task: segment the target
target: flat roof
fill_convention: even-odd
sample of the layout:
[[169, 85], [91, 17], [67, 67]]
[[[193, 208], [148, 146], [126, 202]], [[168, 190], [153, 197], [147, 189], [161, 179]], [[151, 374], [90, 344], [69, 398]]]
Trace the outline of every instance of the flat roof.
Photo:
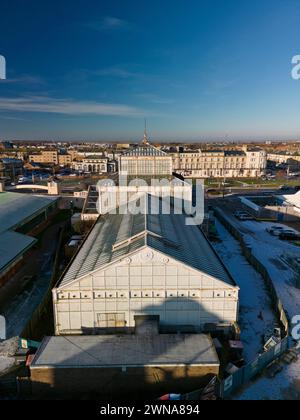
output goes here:
[[0, 272], [10, 265], [16, 259], [23, 254], [38, 241], [34, 238], [10, 231], [0, 233]]
[[200, 229], [198, 225], [186, 225], [186, 214], [177, 214], [173, 207], [170, 208], [170, 214], [164, 214], [160, 205], [161, 200], [149, 194], [143, 194], [142, 196], [132, 200], [131, 205], [135, 201], [146, 200], [144, 207], [145, 212], [136, 214], [128, 211], [126, 215], [117, 210], [115, 214], [106, 214], [99, 217], [96, 223], [59, 283], [56, 287], [65, 287], [75, 280], [85, 276], [96, 270], [133, 252], [147, 246], [164, 254], [190, 267], [205, 273], [235, 287], [235, 282]]
[[29, 194], [16, 193], [12, 192], [4, 192], [0, 194], [0, 232], [3, 232], [7, 230], [12, 229], [20, 224], [27, 219], [51, 205], [58, 199], [54, 197], [37, 196]]
[[202, 334], [159, 334], [155, 335], [115, 335], [81, 336], [54, 336], [45, 338], [37, 352], [30, 368], [51, 367], [123, 367], [171, 365], [200, 365], [219, 366], [219, 360], [213, 343], [210, 336]]

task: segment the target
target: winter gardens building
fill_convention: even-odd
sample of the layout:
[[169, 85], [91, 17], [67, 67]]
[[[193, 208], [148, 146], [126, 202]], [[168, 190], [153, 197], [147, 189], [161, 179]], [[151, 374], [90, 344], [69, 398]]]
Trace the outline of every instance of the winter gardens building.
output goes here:
[[[84, 219], [95, 220], [95, 224], [53, 291], [55, 337], [45, 337], [30, 367], [33, 394], [56, 393], [63, 395], [82, 396], [83, 391], [112, 399], [120, 398], [156, 398], [171, 391], [179, 393], [193, 391], [207, 384], [211, 377], [218, 375], [220, 363], [210, 335], [196, 333], [230, 326], [238, 319], [238, 288], [187, 209], [185, 213], [180, 212], [179, 197], [184, 205], [192, 202], [192, 187], [182, 179], [172, 176], [172, 159], [149, 145], [145, 131], [143, 144], [123, 155], [120, 161], [120, 171], [128, 175], [127, 182], [111, 183], [111, 179], [90, 189], [83, 211]], [[113, 200], [106, 210], [97, 203], [97, 199], [116, 194], [119, 199]], [[151, 185], [145, 181], [163, 176], [168, 184]], [[169, 212], [164, 205], [166, 201], [170, 204]], [[143, 181], [132, 185], [131, 180]], [[196, 215], [203, 212], [200, 205]], [[132, 208], [123, 209], [133, 204]]]
[[145, 214], [105, 214], [99, 218], [76, 256], [53, 291], [55, 322], [55, 331], [57, 335], [77, 334], [95, 334], [103, 329], [122, 330], [132, 330], [135, 326], [135, 318], [140, 315], [158, 316], [161, 328], [182, 330], [186, 327], [195, 331], [201, 331], [206, 324], [230, 325], [238, 319], [238, 288], [200, 229], [198, 225], [186, 225], [186, 214], [163, 214], [162, 210], [155, 213], [149, 211], [151, 195], [143, 194], [147, 204]]

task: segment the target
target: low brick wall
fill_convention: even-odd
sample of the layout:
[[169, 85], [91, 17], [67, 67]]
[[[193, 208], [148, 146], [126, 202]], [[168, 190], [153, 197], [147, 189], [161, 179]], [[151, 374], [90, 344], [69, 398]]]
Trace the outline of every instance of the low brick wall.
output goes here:
[[205, 386], [211, 377], [219, 374], [219, 366], [199, 366], [162, 366], [118, 368], [112, 367], [105, 368], [101, 367], [70, 367], [66, 368], [62, 367], [42, 367], [35, 366], [31, 367], [31, 373], [32, 393], [35, 398], [49, 398], [57, 396], [62, 399], [68, 398], [99, 397], [103, 399], [129, 398], [134, 399], [156, 398], [167, 393], [186, 393]]

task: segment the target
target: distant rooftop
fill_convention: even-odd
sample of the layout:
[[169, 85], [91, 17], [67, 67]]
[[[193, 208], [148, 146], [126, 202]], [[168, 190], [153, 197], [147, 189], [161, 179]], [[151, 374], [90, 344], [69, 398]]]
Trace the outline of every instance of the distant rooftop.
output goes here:
[[300, 156], [300, 154], [297, 152], [280, 151], [275, 151], [271, 152], [268, 152], [268, 154], [283, 156], [293, 156], [297, 157]]
[[130, 149], [129, 151], [122, 154], [121, 158], [124, 157], [142, 157], [146, 156], [147, 157], [151, 156], [158, 157], [164, 157], [168, 156], [168, 154], [149, 144], [142, 144], [144, 145], [139, 145]]
[[156, 335], [124, 335], [70, 336], [66, 337], [62, 336], [54, 336], [45, 338], [36, 354], [30, 368], [49, 367], [53, 366], [62, 367], [114, 367], [180, 365], [198, 365], [219, 366], [219, 360], [212, 341], [209, 336], [202, 334], [193, 334], [189, 335], [177, 334], [160, 334]]
[[96, 160], [108, 160], [108, 158], [103, 155], [89, 155], [81, 158], [84, 160], [91, 160], [89, 159]]
[[238, 150], [226, 150], [225, 152], [225, 156], [246, 156], [246, 153], [244, 151]]
[[0, 272], [6, 268], [10, 264], [20, 256], [24, 254], [37, 240], [28, 236], [23, 235], [15, 232], [8, 231], [0, 233]]
[[1, 158], [0, 156], [0, 161], [5, 164], [23, 164], [23, 161], [19, 159], [14, 158], [10, 158], [6, 157], [7, 158]]

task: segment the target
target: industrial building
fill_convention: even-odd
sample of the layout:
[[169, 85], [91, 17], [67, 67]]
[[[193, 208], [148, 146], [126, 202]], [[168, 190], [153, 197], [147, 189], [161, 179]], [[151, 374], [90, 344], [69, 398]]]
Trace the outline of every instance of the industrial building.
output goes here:
[[32, 390], [34, 396], [51, 398], [52, 396], [79, 397], [109, 399], [131, 398], [140, 399], [153, 399], [170, 392], [181, 393], [193, 391], [205, 386], [211, 377], [218, 375], [220, 363], [210, 336], [199, 334], [172, 334], [138, 335], [128, 335], [67, 336], [46, 337], [43, 341], [30, 366]]
[[200, 229], [198, 225], [186, 225], [186, 214], [177, 214], [172, 207], [170, 214], [163, 214], [162, 209], [151, 210], [153, 196], [146, 194], [146, 209], [144, 213], [108, 214], [100, 216], [84, 243], [57, 285], [53, 290], [53, 297], [55, 320], [55, 331], [57, 335], [74, 334], [94, 334], [108, 328], [114, 330], [132, 330], [135, 326], [135, 315], [154, 315], [159, 317], [160, 325], [166, 329], [170, 328], [182, 329], [186, 326], [194, 331], [201, 331], [208, 324], [229, 326], [238, 320], [238, 297], [239, 289]]
[[51, 197], [45, 197], [9, 192], [2, 192], [0, 195], [0, 286], [10, 279], [10, 277], [18, 268], [22, 263], [23, 258], [36, 242], [36, 239], [27, 235], [35, 228], [47, 220], [50, 215], [54, 212], [57, 207], [57, 198]]
[[10, 181], [17, 181], [15, 180], [19, 177], [18, 176], [23, 174], [23, 161], [19, 159], [11, 158], [0, 158], [0, 180], [2, 177], [2, 179]]
[[275, 195], [271, 193], [269, 195], [245, 196], [241, 196], [240, 199], [241, 202], [253, 216], [263, 219], [272, 220], [276, 220], [279, 222], [298, 222], [300, 215], [300, 192], [294, 194], [280, 195]]

